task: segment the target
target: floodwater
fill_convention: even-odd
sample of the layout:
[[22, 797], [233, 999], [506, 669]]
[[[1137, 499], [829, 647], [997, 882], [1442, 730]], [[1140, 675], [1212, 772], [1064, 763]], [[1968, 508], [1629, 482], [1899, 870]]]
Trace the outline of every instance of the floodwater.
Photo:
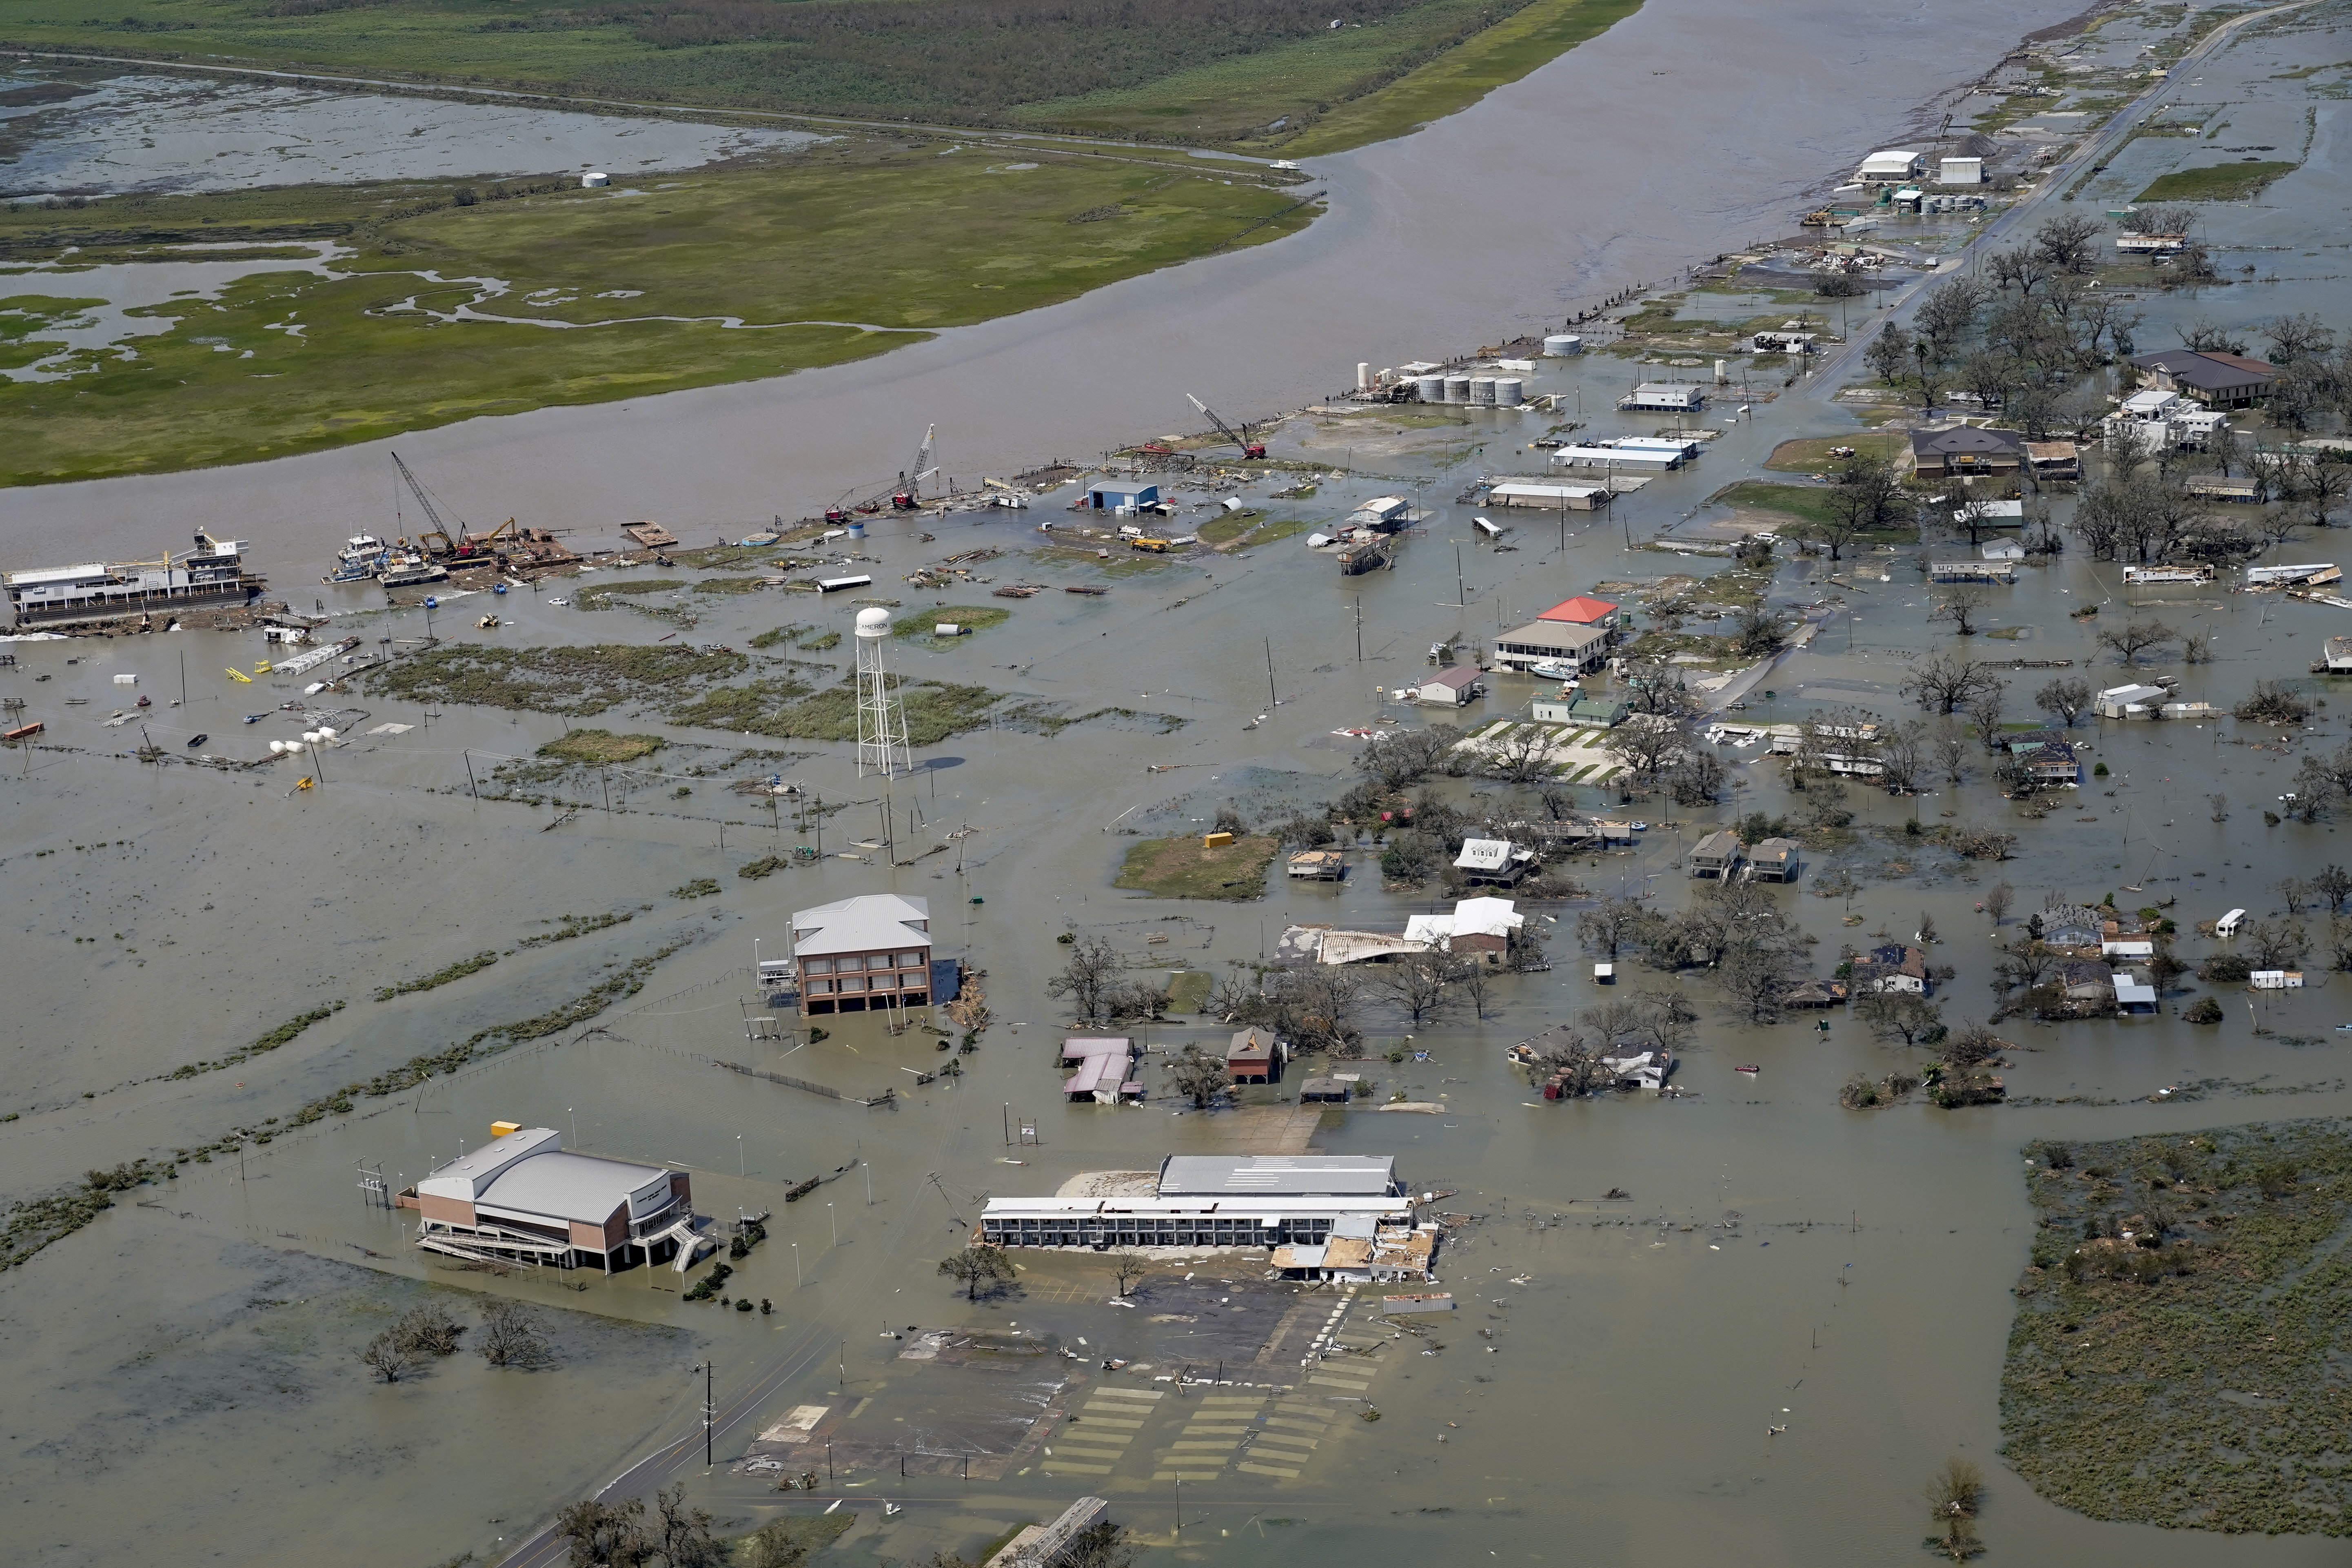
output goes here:
[[[55, 103], [0, 109], [0, 197], [210, 192], [268, 185], [509, 175], [602, 168], [623, 179], [640, 173], [690, 168], [741, 154], [805, 145], [820, 139], [809, 133], [651, 118], [619, 118], [481, 101], [452, 102], [410, 96], [336, 91], [315, 87], [221, 80], [134, 71], [87, 80], [87, 94]], [[34, 78], [0, 74], [0, 89], [23, 85]]]
[[[746, 1447], [808, 1405], [836, 1464], [768, 1444], [822, 1479], [790, 1506], [858, 1513], [840, 1552], [863, 1563], [977, 1547], [1088, 1490], [1162, 1551], [1240, 1566], [1325, 1556], [1392, 1568], [1444, 1558], [1864, 1565], [1916, 1551], [1920, 1484], [1950, 1454], [1986, 1463], [1991, 1549], [2027, 1566], [2337, 1563], [2340, 1546], [2096, 1524], [2042, 1502], [1998, 1466], [1997, 1385], [2012, 1285], [2028, 1252], [2021, 1145], [2352, 1110], [2325, 986], [2202, 1031], [2174, 1017], [2014, 1029], [2010, 1107], [1843, 1112], [1837, 1085], [1907, 1062], [1849, 1020], [1741, 1026], [1693, 981], [1706, 1022], [1676, 1079], [1688, 1097], [1538, 1104], [1501, 1051], [1596, 999], [1559, 907], [1551, 972], [1505, 982], [1495, 1016], [1416, 1030], [1426, 1062], [1385, 1063], [1406, 1026], [1374, 1015], [1365, 1071], [1443, 1114], [1334, 1113], [1309, 1131], [1260, 1108], [1213, 1116], [1059, 1103], [1056, 932], [1105, 934], [1141, 968], [1256, 961], [1293, 920], [1390, 926], [1430, 900], [1382, 892], [1375, 871], [1235, 904], [1159, 903], [1109, 887], [1130, 831], [1178, 832], [1229, 798], [1259, 821], [1346, 788], [1360, 726], [1443, 636], [1479, 637], [1574, 592], [1714, 564], [1636, 549], [1791, 437], [1848, 428], [1838, 410], [1790, 395], [1727, 426], [1691, 471], [1660, 477], [1608, 514], [1516, 515], [1507, 552], [1479, 544], [1452, 496], [1478, 468], [1535, 471], [1533, 416], [1383, 437], [1371, 415], [1286, 426], [1279, 454], [1354, 468], [1283, 514], [1318, 522], [1402, 487], [1434, 514], [1391, 573], [1348, 580], [1298, 539], [1017, 602], [899, 585], [912, 568], [978, 544], [1027, 550], [1055, 509], [878, 523], [860, 566], [918, 616], [937, 602], [1010, 605], [1010, 622], [934, 653], [894, 646], [898, 668], [1092, 709], [1113, 703], [1186, 723], [977, 731], [920, 752], [913, 779], [858, 781], [843, 750], [675, 729], [623, 710], [588, 721], [673, 738], [648, 763], [557, 785], [585, 811], [474, 800], [468, 782], [563, 733], [557, 718], [351, 697], [314, 791], [285, 762], [252, 773], [140, 765], [124, 673], [152, 700], [144, 733], [167, 750], [255, 758], [306, 726], [298, 682], [231, 682], [266, 650], [226, 633], [17, 644], [5, 684], [59, 749], [0, 756], [0, 897], [20, 928], [0, 955], [9, 1001], [0, 1193], [33, 1194], [85, 1171], [254, 1128], [270, 1142], [192, 1164], [0, 1279], [11, 1399], [5, 1521], [27, 1563], [129, 1564], [155, 1552], [291, 1563], [332, 1540], [372, 1563], [497, 1558], [559, 1506], [656, 1455], [633, 1489], [678, 1478], [738, 1529], [785, 1505]], [[1921, 817], [2013, 825], [2021, 855], [1998, 868], [1905, 852], [1906, 802], [1856, 794], [1861, 837], [1782, 895], [1832, 965], [1839, 943], [1937, 926], [1952, 1016], [1983, 1013], [1993, 952], [1974, 903], [2000, 878], [2030, 911], [2048, 895], [2175, 898], [2184, 929], [2336, 858], [2335, 826], [2263, 825], [2303, 750], [2343, 743], [2343, 702], [2301, 736], [2189, 724], [2086, 727], [2099, 778], [2041, 824], [2017, 822], [1980, 773], [1916, 803]], [[1152, 1279], [1128, 1309], [1091, 1258], [1028, 1258], [1018, 1292], [970, 1305], [935, 1271], [982, 1200], [1177, 1152], [1297, 1146], [1386, 1154], [1475, 1223], [1449, 1243], [1439, 1273], [1465, 1310], [1358, 1362], [1263, 1351], [1298, 1306], [1226, 1256]], [[495, 1279], [431, 1267], [358, 1188], [362, 1163], [404, 1184], [505, 1119], [558, 1127], [573, 1146], [689, 1167], [703, 1213], [774, 1210], [770, 1237], [730, 1284], [773, 1314], [684, 1303], [674, 1273]], [[980, 968], [996, 1021], [954, 1080], [927, 1037], [851, 1017], [812, 1046], [750, 1040], [750, 963], [792, 909], [877, 889], [929, 898], [940, 950]], [[424, 612], [373, 613], [363, 593], [308, 587], [346, 527], [383, 527], [383, 459], [347, 454], [250, 469], [11, 496], [12, 553], [146, 549], [236, 482], [280, 591], [334, 610], [363, 639], [424, 636]], [[425, 471], [446, 499], [486, 515], [526, 487], [551, 508], [669, 517], [689, 544], [786, 505], [743, 448], [684, 441], [652, 472], [616, 448], [593, 510], [533, 443], [607, 416], [582, 410], [442, 434]], [[1761, 680], [1748, 720], [1853, 700], [1895, 715], [1900, 666], [1928, 641], [1909, 552], [1846, 587], [1813, 561], [1783, 565], [1775, 602], [1831, 611], [1821, 634]], [[707, 599], [696, 625], [551, 605], [579, 583], [530, 595], [443, 603], [436, 635], [478, 642], [728, 642], [792, 621], [845, 628], [850, 605], [762, 594]], [[463, 1302], [509, 1293], [549, 1313], [558, 1364], [509, 1375], [462, 1354], [394, 1387], [372, 1384], [352, 1352], [426, 1281]], [[2318, 604], [2177, 588], [2148, 596], [2174, 626], [2215, 634], [2214, 663], [2167, 667], [2188, 698], [2231, 703], [2259, 678], [2298, 677], [2337, 613]], [[485, 1028], [555, 1009], [618, 966], [667, 950], [637, 992], [594, 1021], [304, 1128], [280, 1131], [303, 1102]], [[2108, 685], [2074, 607], [2126, 612], [2116, 568], [2070, 553], [1998, 593], [1977, 657], [2059, 659]], [[1680, 850], [1732, 814], [1789, 809], [1776, 772], [1727, 749], [1738, 789], [1720, 809], [1655, 806], [1641, 847], [1581, 868], [1590, 888], [1681, 900]], [[804, 837], [722, 785], [778, 771], [824, 795], [825, 859], [759, 880], [735, 871]], [[169, 1078], [334, 999], [346, 1007], [275, 1051], [224, 1070]], [[1496, 104], [1507, 129], [1542, 102], [1572, 118], [1580, 51]], [[1151, 1414], [1089, 1430], [1101, 1354], [1150, 1363], [1114, 1380]], [[1000, 1353], [908, 1361], [909, 1329], [987, 1329]], [[645, 406], [722, 425], [792, 382]], [[487, 949], [499, 963], [446, 986], [376, 1003], [374, 990]], [[726, 1072], [728, 1060], [895, 1102], [874, 1109]], [[1000, 583], [1094, 578], [1010, 554], [974, 569]], [[1551, 365], [1530, 391], [1605, 391], [1616, 370]], [[2147, 337], [2218, 308], [2212, 298], [2149, 300]], [[707, 1359], [723, 1422], [706, 1473], [696, 1413]], [[862, 373], [944, 389], [937, 362], [898, 355]], [[562, 917], [624, 913], [625, 924], [527, 948]], [[1501, 677], [1470, 723], [1515, 711], [1538, 687]], [[898, 868], [859, 839], [924, 848], [967, 824], [971, 837]], [[1650, 6], [1644, 70], [1687, 68]], [[1180, 1394], [1156, 1377], [1216, 1361], [1222, 1386]], [[1148, 1031], [1160, 1049], [1223, 1034], [1187, 1019]], [[1839, 867], [1863, 881], [1850, 906], [1809, 889]], [[1096, 384], [1104, 427], [1143, 390]], [[1443, 206], [1468, 182], [1396, 186]], [[1318, 1435], [1278, 1464], [1273, 1431]], [[2010, 677], [2019, 716], [2042, 672]], [[791, 1183], [842, 1173], [790, 1206]], [[980, 399], [961, 418], [1016, 422]]]

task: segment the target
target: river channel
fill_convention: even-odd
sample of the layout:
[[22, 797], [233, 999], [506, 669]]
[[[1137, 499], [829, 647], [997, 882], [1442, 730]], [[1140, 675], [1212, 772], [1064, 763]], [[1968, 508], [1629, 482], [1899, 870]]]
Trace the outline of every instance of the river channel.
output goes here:
[[[356, 696], [310, 791], [290, 765], [232, 773], [133, 761], [125, 673], [173, 754], [262, 755], [316, 717], [286, 716], [300, 682], [231, 682], [262, 650], [249, 634], [11, 644], [52, 748], [0, 765], [14, 1017], [0, 1193], [45, 1191], [89, 1168], [267, 1130], [263, 1143], [138, 1189], [88, 1227], [0, 1278], [10, 1383], [1, 1521], [25, 1563], [494, 1563], [564, 1503], [656, 1456], [632, 1485], [683, 1480], [739, 1530], [786, 1500], [734, 1461], [808, 1406], [842, 1463], [794, 1508], [859, 1521], [835, 1552], [869, 1563], [969, 1552], [1094, 1490], [1159, 1553], [1253, 1568], [1339, 1559], [1388, 1568], [1441, 1559], [1835, 1567], [1908, 1559], [1923, 1531], [1919, 1486], [1948, 1455], [1983, 1461], [1992, 1481], [1982, 1532], [2027, 1568], [2331, 1563], [2341, 1545], [2096, 1523], [2039, 1500], [1999, 1466], [1995, 1398], [2031, 1216], [2019, 1152], [2035, 1139], [2107, 1136], [2352, 1110], [2328, 990], [2199, 1030], [2170, 1013], [2128, 1022], [2013, 1026], [2016, 1104], [1842, 1110], [1838, 1086], [1909, 1056], [1834, 1024], [1730, 1022], [1703, 981], [1705, 1019], [1669, 1098], [1536, 1101], [1502, 1052], [1601, 996], [1550, 905], [1554, 968], [1500, 987], [1493, 1016], [1407, 1026], [1381, 1018], [1363, 1070], [1439, 1113], [1076, 1107], [1060, 1103], [1053, 998], [1065, 931], [1111, 939], [1139, 970], [1259, 960], [1292, 921], [1382, 927], [1433, 902], [1383, 890], [1371, 856], [1335, 885], [1240, 902], [1160, 901], [1114, 889], [1132, 837], [1188, 830], [1229, 800], [1254, 822], [1331, 797], [1351, 783], [1357, 742], [1337, 731], [1420, 714], [1381, 698], [1426, 668], [1432, 641], [1486, 637], [1547, 604], [1711, 566], [1629, 546], [1793, 436], [1843, 427], [1798, 397], [1707, 413], [1724, 434], [1609, 511], [1517, 521], [1496, 550], [1451, 500], [1483, 446], [1487, 465], [1534, 468], [1531, 421], [1381, 431], [1364, 416], [1284, 427], [1276, 456], [1322, 466], [1313, 498], [1286, 505], [1253, 486], [1251, 503], [1317, 525], [1398, 487], [1430, 514], [1396, 571], [1341, 578], [1300, 539], [1121, 573], [1026, 558], [1055, 500], [1023, 511], [883, 521], [858, 551], [876, 591], [925, 616], [939, 602], [1012, 605], [1005, 625], [940, 647], [893, 645], [899, 666], [1076, 713], [1131, 710], [1059, 731], [982, 728], [919, 749], [912, 778], [861, 781], [842, 746], [782, 743], [605, 713], [670, 744], [638, 768], [558, 785], [585, 809], [475, 799], [568, 723], [552, 715]], [[478, 522], [666, 520], [691, 544], [887, 474], [932, 419], [944, 463], [969, 482], [1010, 460], [1095, 448], [1187, 422], [1183, 391], [1249, 409], [1297, 404], [1384, 363], [1541, 322], [1785, 224], [1789, 205], [1856, 150], [1896, 142], [1921, 100], [2064, 7], [1855, 11], [1668, 1], [1418, 137], [1319, 162], [1334, 212], [1301, 235], [839, 371], [425, 433], [400, 443]], [[2334, 748], [2347, 705], [2289, 739], [2213, 723], [2084, 726], [2105, 769], [1999, 866], [1905, 854], [1913, 811], [2003, 825], [2011, 811], [1981, 771], [1915, 802], [1857, 794], [1858, 836], [1783, 896], [1819, 940], [1817, 973], [1844, 942], [1920, 928], [1958, 1017], [1990, 1009], [1991, 882], [2014, 883], [2020, 911], [2124, 888], [2177, 899], [2184, 928], [2344, 855], [2326, 824], [2264, 826], [2305, 746]], [[1389, 1154], [1472, 1223], [1448, 1241], [1439, 1276], [1462, 1309], [1433, 1331], [1348, 1363], [1360, 1389], [1256, 1350], [1295, 1305], [1238, 1258], [1185, 1263], [1113, 1308], [1107, 1269], [1087, 1257], [1028, 1258], [1013, 1292], [967, 1303], [935, 1261], [960, 1244], [982, 1194], [1050, 1191], [1068, 1174], [1255, 1147]], [[310, 586], [336, 539], [386, 527], [379, 447], [181, 476], [11, 492], [5, 535], [12, 561], [136, 555], [208, 525], [253, 540], [256, 563], [370, 641], [427, 636], [494, 646], [671, 639], [741, 647], [786, 622], [847, 630], [839, 602], [758, 593], [652, 600], [669, 618], [555, 604], [605, 574], [388, 614], [363, 594]], [[398, 1184], [476, 1145], [495, 1120], [562, 1131], [568, 1144], [692, 1170], [698, 1208], [775, 1214], [734, 1291], [773, 1314], [686, 1303], [674, 1275], [481, 1276], [427, 1266], [406, 1220], [364, 1205], [362, 1168]], [[921, 1034], [890, 1036], [871, 1017], [809, 1045], [750, 1038], [753, 943], [777, 942], [788, 911], [858, 892], [929, 899], [941, 952], [983, 971], [995, 1019], [959, 1079]], [[1855, 701], [1894, 717], [1903, 663], [1928, 645], [1925, 584], [1895, 559], [1783, 561], [1770, 596], [1822, 628], [1760, 680], [1745, 718]], [[355, 1347], [429, 1284], [459, 1302], [504, 1294], [549, 1314], [551, 1369], [496, 1373], [465, 1354], [389, 1386], [370, 1381]], [[2212, 635], [2179, 695], [2228, 706], [2259, 679], [2300, 674], [2336, 611], [2211, 588], [2164, 591], [2161, 613]], [[2070, 661], [2106, 685], [2088, 629], [2070, 613], [2127, 609], [2116, 569], [2078, 551], [2004, 588], [1978, 656]], [[394, 1095], [289, 1129], [297, 1106], [499, 1023], [541, 1016], [635, 963], [643, 985], [594, 1020]], [[1727, 749], [1734, 793], [1699, 811], [1646, 804], [1640, 846], [1579, 874], [1681, 902], [1681, 856], [1699, 832], [1788, 802], [1776, 770]], [[1016, 1439], [1125, 1357], [1124, 1387], [1163, 1394], [1131, 1453], [1106, 1465], [1017, 1458]], [[1180, 1489], [1155, 1456], [1197, 1410], [1312, 1406], [1309, 1457], [1217, 1458]], [[748, 879], [743, 868], [804, 841], [786, 804], [772, 816], [723, 782], [773, 772], [836, 806], [826, 858]], [[1006, 552], [973, 569], [1055, 589], [1019, 602], [900, 580], [944, 553]], [[1007, 1352], [967, 1361], [908, 1359], [909, 1330], [983, 1330]], [[345, 1006], [273, 1052], [194, 1070], [306, 1009]], [[484, 951], [498, 962], [453, 984], [388, 1001], [374, 991]], [[739, 1077], [735, 1062], [867, 1097], [898, 1091], [886, 1109]], [[1468, 723], [1517, 710], [1538, 684], [1498, 676]], [[1538, 390], [1584, 387], [1597, 407], [1613, 370], [1549, 367]], [[707, 1363], [722, 1426], [707, 1470], [697, 1415]], [[1151, 1026], [1155, 1047], [1224, 1033], [1204, 1019]], [[1850, 900], [1811, 896], [1814, 878], [1849, 868]]]

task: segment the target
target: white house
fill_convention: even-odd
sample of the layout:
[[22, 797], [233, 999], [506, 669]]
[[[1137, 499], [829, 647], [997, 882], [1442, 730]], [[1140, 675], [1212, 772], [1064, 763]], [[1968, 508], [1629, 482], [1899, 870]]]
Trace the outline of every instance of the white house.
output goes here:
[[1617, 402], [1621, 411], [1654, 411], [1684, 412], [1700, 410], [1706, 403], [1705, 392], [1698, 384], [1641, 383], [1630, 394]]

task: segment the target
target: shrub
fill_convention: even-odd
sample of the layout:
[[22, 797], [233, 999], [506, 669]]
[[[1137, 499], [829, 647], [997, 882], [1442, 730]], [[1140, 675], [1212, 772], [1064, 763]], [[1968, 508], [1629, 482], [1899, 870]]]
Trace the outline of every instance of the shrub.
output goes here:
[[2221, 1023], [2224, 1013], [2219, 1003], [2210, 995], [2201, 998], [2185, 1010], [2181, 1016], [2185, 1020], [2193, 1024], [2209, 1025]]

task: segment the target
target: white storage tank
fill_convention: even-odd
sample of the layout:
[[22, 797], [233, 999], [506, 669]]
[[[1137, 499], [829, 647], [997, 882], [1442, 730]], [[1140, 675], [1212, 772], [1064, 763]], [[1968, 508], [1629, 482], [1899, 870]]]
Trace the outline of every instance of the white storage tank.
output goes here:
[[1547, 356], [1562, 357], [1577, 355], [1582, 352], [1582, 340], [1579, 334], [1548, 334], [1544, 340], [1544, 352]]
[[1371, 368], [1367, 362], [1359, 362], [1356, 368], [1356, 388], [1360, 391], [1369, 390], [1372, 387]]
[[1496, 378], [1492, 376], [1475, 376], [1469, 379], [1469, 401], [1473, 405], [1494, 406], [1496, 400]]
[[1448, 375], [1444, 378], [1445, 402], [1454, 404], [1468, 404], [1471, 400], [1471, 377], [1465, 375]]
[[1424, 375], [1416, 378], [1416, 390], [1419, 400], [1425, 403], [1443, 403], [1446, 397], [1446, 378], [1442, 375]]
[[609, 174], [602, 171], [589, 171], [583, 174], [580, 183], [583, 188], [596, 188], [608, 186], [610, 182]]
[[1494, 388], [1494, 401], [1497, 406], [1515, 407], [1524, 403], [1524, 382], [1519, 377], [1496, 377]]

